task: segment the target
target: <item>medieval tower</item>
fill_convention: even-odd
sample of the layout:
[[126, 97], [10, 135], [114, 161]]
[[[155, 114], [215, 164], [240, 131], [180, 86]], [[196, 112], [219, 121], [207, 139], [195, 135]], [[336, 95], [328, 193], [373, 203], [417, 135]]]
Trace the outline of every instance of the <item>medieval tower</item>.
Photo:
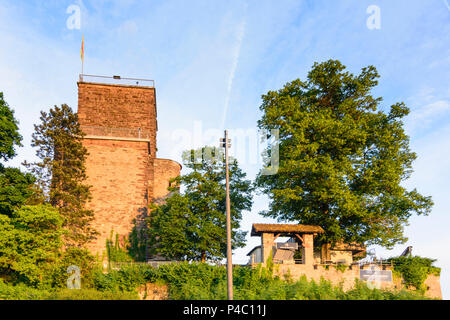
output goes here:
[[[100, 233], [88, 248], [95, 254], [104, 255], [107, 240], [110, 236], [112, 230], [121, 237], [127, 237], [135, 225], [132, 220], [141, 221], [147, 216], [149, 203], [162, 199], [168, 195], [169, 180], [179, 175], [181, 165], [175, 161], [156, 158], [157, 146], [157, 116], [156, 93], [153, 81], [139, 81], [132, 84], [100, 83], [84, 77], [78, 83], [78, 115], [80, 124], [86, 135], [83, 142], [89, 153], [86, 163], [87, 173], [87, 184], [91, 185], [92, 199], [88, 207], [94, 211], [95, 219], [92, 226]], [[110, 82], [125, 78], [114, 77]], [[102, 82], [109, 78], [102, 77]], [[143, 82], [148, 84], [138, 85]]]

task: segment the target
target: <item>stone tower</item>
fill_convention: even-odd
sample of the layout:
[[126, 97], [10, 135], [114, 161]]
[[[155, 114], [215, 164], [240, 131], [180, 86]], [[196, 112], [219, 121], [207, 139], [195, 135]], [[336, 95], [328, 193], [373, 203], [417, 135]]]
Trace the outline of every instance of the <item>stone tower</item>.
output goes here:
[[78, 115], [80, 124], [86, 135], [83, 142], [89, 153], [86, 163], [87, 174], [88, 178], [87, 184], [91, 185], [92, 200], [87, 206], [94, 211], [95, 217], [93, 226], [100, 234], [88, 247], [95, 254], [101, 256], [105, 253], [106, 241], [110, 236], [112, 230], [121, 237], [127, 237], [134, 227], [133, 220], [137, 220], [138, 224], [148, 215], [148, 206], [150, 202], [162, 199], [168, 195], [169, 180], [179, 175], [181, 167], [180, 163], [170, 160], [156, 158], [157, 115], [156, 94], [153, 82], [149, 86], [88, 82], [80, 79], [78, 83]]

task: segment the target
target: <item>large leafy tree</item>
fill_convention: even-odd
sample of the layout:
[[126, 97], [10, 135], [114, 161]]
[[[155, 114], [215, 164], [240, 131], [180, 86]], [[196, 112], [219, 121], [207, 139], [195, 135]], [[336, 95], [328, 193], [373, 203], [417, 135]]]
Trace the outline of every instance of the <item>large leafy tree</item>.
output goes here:
[[431, 198], [423, 196], [414, 189], [409, 191], [402, 184], [412, 173], [412, 163], [416, 156], [409, 148], [409, 138], [404, 132], [402, 119], [409, 113], [409, 109], [402, 103], [393, 104], [387, 114], [379, 109], [382, 99], [373, 97], [371, 91], [378, 83], [379, 76], [374, 66], [364, 67], [359, 75], [350, 74], [339, 61], [331, 60], [315, 64], [304, 82], [298, 79], [287, 84], [279, 91], [270, 91], [262, 97], [261, 110], [264, 114], [258, 123], [259, 128], [266, 130], [279, 129], [279, 169], [276, 175], [258, 175], [257, 184], [270, 198], [270, 208], [262, 214], [282, 220], [322, 226], [326, 232], [323, 241], [354, 241], [391, 247], [406, 240], [403, 233], [404, 227], [413, 213], [428, 215], [433, 204]]
[[34, 163], [25, 163], [35, 175], [47, 201], [54, 207], [58, 208], [63, 220], [63, 226], [66, 231], [64, 238], [65, 245], [81, 247], [94, 237], [96, 233], [89, 224], [93, 219], [93, 212], [85, 207], [86, 203], [91, 199], [90, 186], [85, 184], [86, 176], [85, 162], [88, 150], [83, 146], [81, 141], [84, 135], [80, 127], [77, 116], [68, 105], [64, 104], [60, 107], [56, 106], [48, 112], [41, 112], [41, 123], [35, 126], [35, 131], [32, 136], [32, 146], [37, 148], [37, 156], [42, 160]]
[[[0, 163], [0, 214], [11, 216], [13, 210], [23, 204], [34, 194], [32, 186], [35, 181], [34, 177], [30, 174], [21, 172], [18, 168], [13, 168], [7, 167]], [[9, 107], [5, 100], [2, 92], [0, 92], [0, 160], [6, 161], [12, 159], [16, 154], [16, 147], [21, 145], [22, 136], [19, 134], [18, 121], [15, 119], [13, 110]]]
[[[0, 278], [15, 282], [22, 282], [36, 286], [64, 285], [67, 277], [66, 269], [70, 265], [75, 264], [81, 267], [83, 280], [92, 268], [93, 258], [86, 250], [72, 247], [61, 252], [62, 246], [61, 236], [65, 232], [62, 228], [63, 220], [58, 210], [48, 204], [43, 204], [42, 191], [35, 183], [37, 179], [31, 174], [22, 172], [17, 168], [6, 167], [0, 162]], [[14, 113], [3, 99], [3, 95], [0, 91], [0, 160], [9, 160], [16, 155], [16, 147], [21, 145], [22, 138], [18, 129], [18, 122], [14, 117]]]
[[54, 265], [59, 262], [60, 250], [62, 245], [61, 238], [62, 229], [61, 228], [62, 220], [58, 211], [54, 208], [47, 204], [44, 205], [24, 206], [13, 211], [11, 217], [0, 214], [0, 273], [2, 277], [15, 282], [24, 282], [31, 285], [38, 285], [48, 281], [52, 276]]
[[66, 286], [67, 275], [67, 268], [72, 265], [79, 266], [81, 273], [83, 286], [92, 284], [91, 272], [94, 267], [95, 259], [87, 250], [74, 247], [67, 248], [63, 251], [62, 237], [64, 233], [63, 220], [57, 209], [48, 204], [39, 204], [37, 205], [25, 205], [15, 209], [10, 216], [0, 215], [0, 277], [12, 283], [24, 283], [28, 285], [39, 287], [61, 287]]
[[21, 142], [22, 138], [19, 132], [18, 125], [18, 121], [15, 119], [13, 110], [9, 108], [9, 107], [5, 100], [2, 92], [0, 92], [0, 160], [8, 160], [13, 158], [16, 154], [15, 146], [21, 146]]
[[11, 216], [14, 209], [17, 208], [26, 203], [30, 203], [32, 199], [36, 199], [37, 191], [34, 187], [35, 178], [31, 174], [22, 172], [17, 168], [13, 168], [3, 167], [0, 163], [0, 214]]
[[[174, 259], [203, 261], [210, 260], [217, 260], [226, 256], [226, 214], [225, 169], [223, 152], [215, 148], [207, 147], [199, 150], [192, 150], [184, 152], [183, 157], [186, 166], [192, 172], [174, 179], [171, 191], [177, 191], [180, 185], [185, 189], [183, 193], [174, 192], [165, 203], [154, 208], [149, 219], [149, 233], [150, 245], [152, 252]], [[235, 248], [244, 246], [246, 232], [238, 231], [243, 211], [251, 209], [253, 188], [250, 180], [245, 180], [246, 174], [240, 169], [236, 160], [230, 159], [230, 191], [232, 238], [232, 247]]]

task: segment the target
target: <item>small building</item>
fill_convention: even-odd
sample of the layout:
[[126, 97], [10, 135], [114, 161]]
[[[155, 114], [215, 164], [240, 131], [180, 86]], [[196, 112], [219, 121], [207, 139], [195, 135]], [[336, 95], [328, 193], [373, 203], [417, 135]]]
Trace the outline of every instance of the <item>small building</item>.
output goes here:
[[[251, 234], [251, 236], [261, 236], [261, 245], [254, 248], [247, 254], [250, 258], [248, 264], [265, 263], [270, 256], [274, 263], [291, 264], [305, 264], [309, 265], [320, 264], [344, 264], [349, 265], [353, 263], [354, 258], [363, 256], [366, 250], [364, 245], [356, 244], [351, 244], [339, 243], [332, 246], [331, 244], [324, 244], [318, 247], [314, 247], [314, 237], [325, 232], [320, 226], [313, 225], [289, 224], [253, 224]], [[279, 237], [289, 237], [289, 241], [282, 243], [278, 243], [274, 241]]]
[[[254, 267], [260, 264], [265, 265], [270, 257], [274, 265], [273, 269], [274, 275], [282, 277], [288, 276], [297, 279], [305, 276], [309, 280], [319, 281], [323, 279], [329, 281], [335, 285], [342, 285], [345, 291], [354, 287], [356, 279], [369, 282], [377, 288], [404, 289], [401, 278], [394, 279], [392, 271], [392, 265], [381, 262], [367, 262], [355, 261], [365, 256], [366, 250], [365, 245], [354, 243], [338, 243], [334, 244], [326, 243], [315, 245], [314, 241], [317, 236], [326, 232], [319, 226], [314, 225], [288, 224], [252, 224], [251, 236], [261, 236], [261, 245], [255, 247], [248, 253], [250, 266]], [[433, 298], [442, 298], [440, 286], [440, 277], [435, 275], [428, 275], [425, 284], [427, 288], [426, 295]], [[287, 242], [275, 242], [280, 237], [288, 237]]]
[[256, 246], [246, 255], [249, 256], [249, 260], [248, 264], [251, 265], [256, 263], [260, 263], [262, 262], [262, 258], [261, 254], [262, 250], [261, 251], [261, 246]]

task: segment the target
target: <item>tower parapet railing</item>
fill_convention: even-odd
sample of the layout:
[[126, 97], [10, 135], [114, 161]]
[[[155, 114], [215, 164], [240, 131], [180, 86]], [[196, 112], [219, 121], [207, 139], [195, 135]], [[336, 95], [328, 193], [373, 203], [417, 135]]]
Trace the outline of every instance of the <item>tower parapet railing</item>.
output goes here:
[[151, 131], [139, 128], [118, 128], [110, 127], [88, 126], [81, 126], [81, 128], [87, 138], [94, 137], [108, 137], [136, 139], [145, 140], [150, 140], [151, 136]]
[[94, 75], [84, 74], [79, 74], [79, 82], [87, 82], [107, 84], [123, 85], [136, 86], [148, 87], [155, 88], [155, 81], [151, 79], [135, 78], [130, 78], [118, 76], [117, 75], [111, 76]]

